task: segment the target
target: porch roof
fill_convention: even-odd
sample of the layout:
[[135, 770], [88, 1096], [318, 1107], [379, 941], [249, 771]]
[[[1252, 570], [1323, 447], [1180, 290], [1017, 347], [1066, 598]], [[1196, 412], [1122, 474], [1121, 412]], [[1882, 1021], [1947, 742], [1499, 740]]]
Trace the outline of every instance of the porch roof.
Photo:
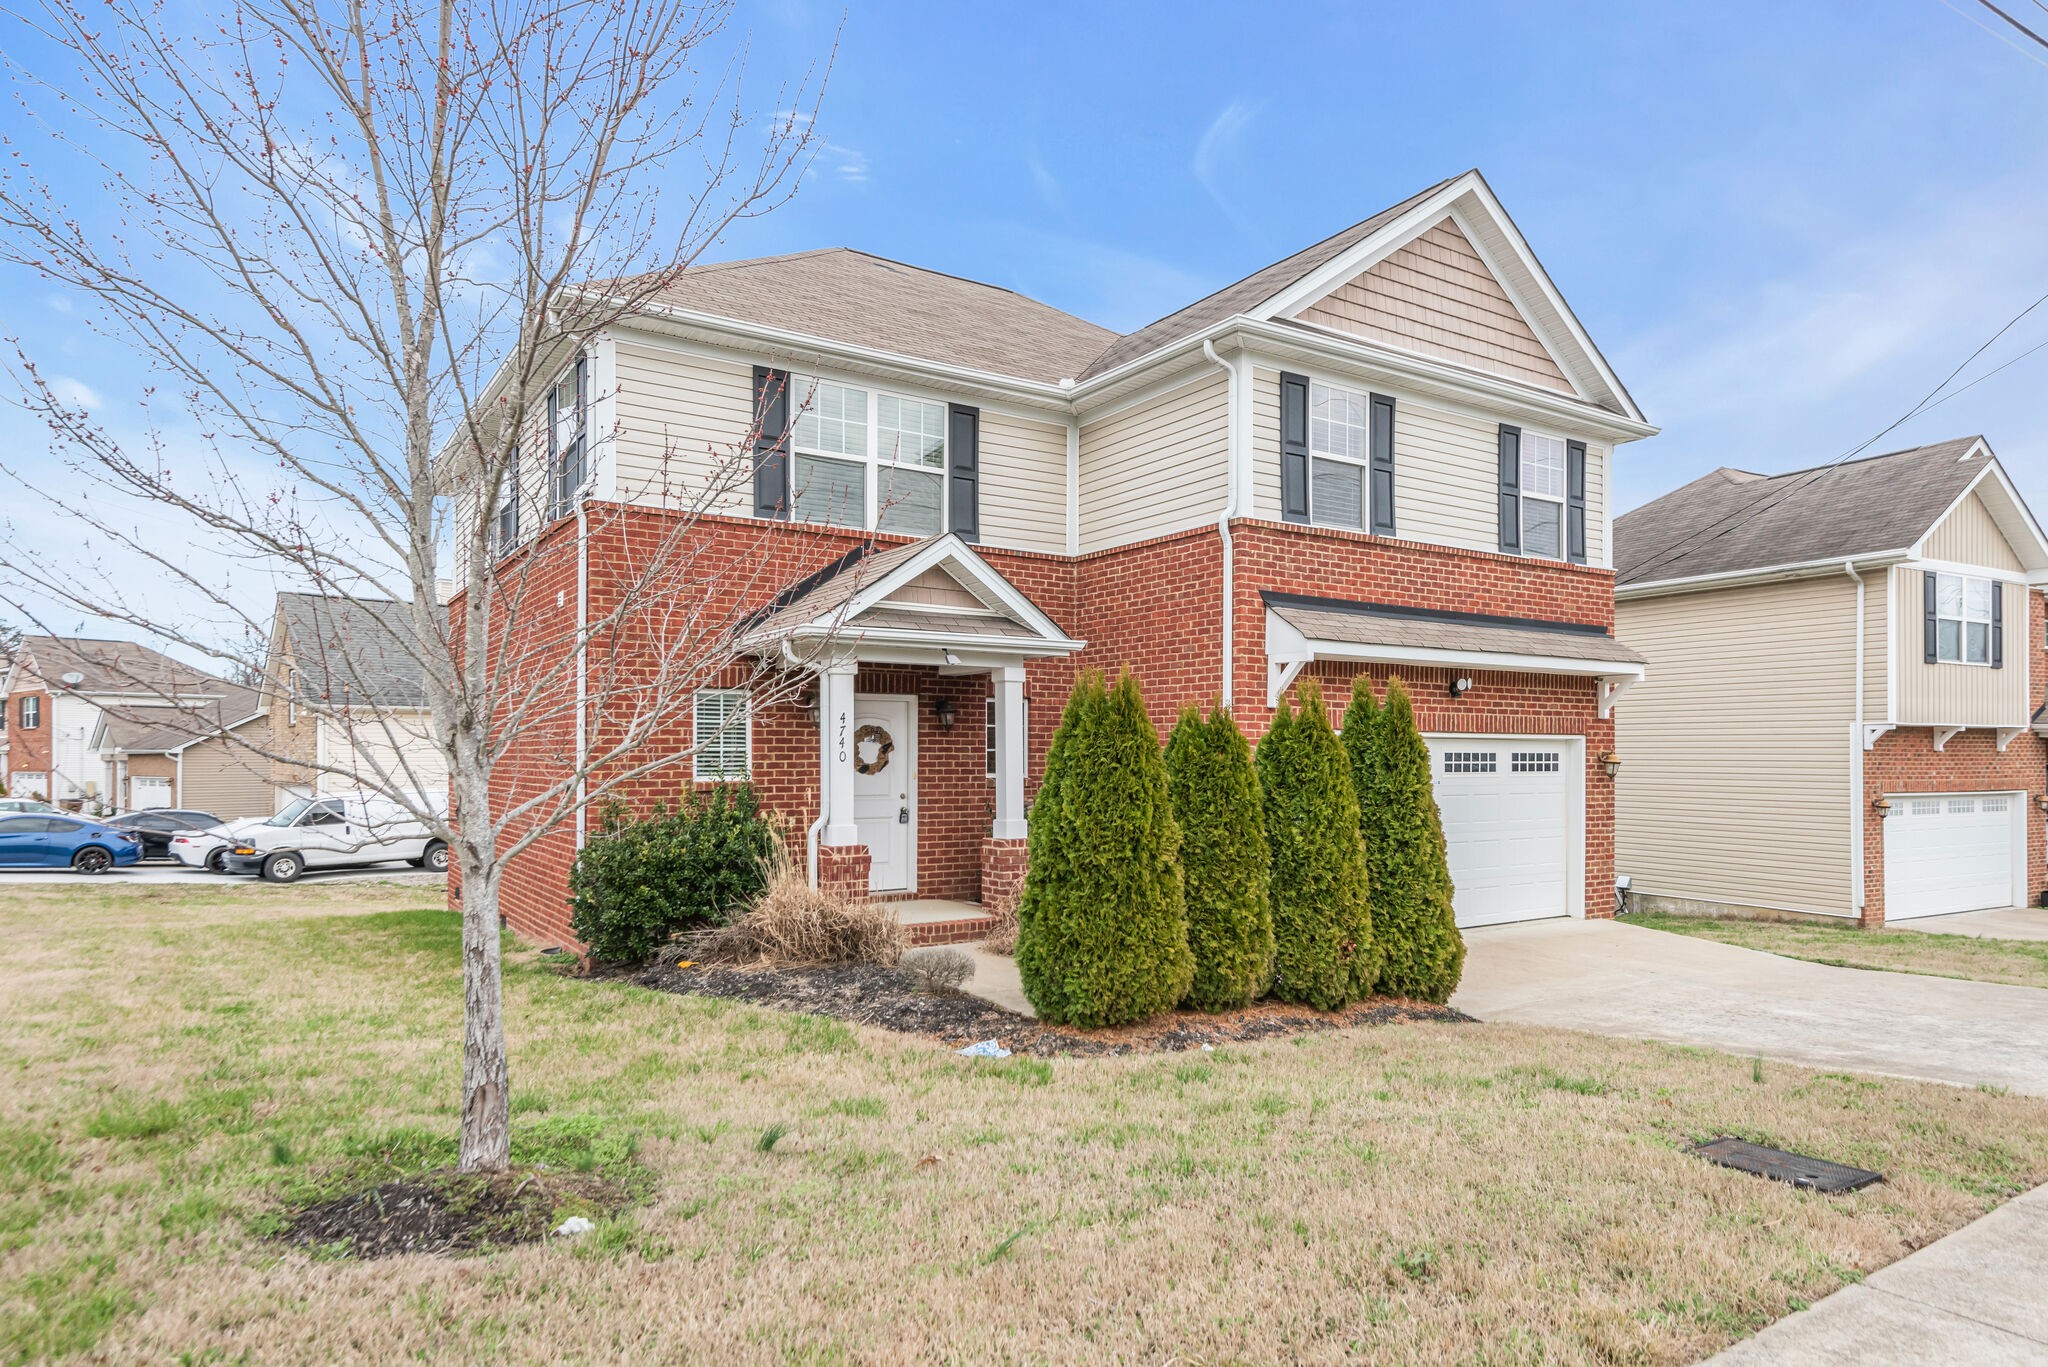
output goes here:
[[782, 590], [741, 632], [740, 650], [755, 655], [779, 654], [786, 663], [814, 666], [845, 659], [886, 663], [921, 663], [966, 670], [1079, 651], [1085, 643], [1070, 637], [1042, 610], [955, 535], [950, 533], [879, 551], [866, 544]]

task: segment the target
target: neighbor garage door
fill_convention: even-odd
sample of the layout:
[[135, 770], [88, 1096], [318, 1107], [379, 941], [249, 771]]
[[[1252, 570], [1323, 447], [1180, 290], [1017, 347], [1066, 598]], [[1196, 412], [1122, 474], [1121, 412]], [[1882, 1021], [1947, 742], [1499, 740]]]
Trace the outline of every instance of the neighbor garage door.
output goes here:
[[1884, 818], [1885, 916], [1888, 921], [2016, 905], [2020, 900], [2014, 884], [2018, 848], [2017, 815], [2024, 809], [2012, 794], [1935, 794], [1891, 797], [1891, 812]]
[[1576, 786], [1581, 780], [1570, 747], [1555, 741], [1430, 737], [1435, 789], [1447, 842], [1456, 920], [1460, 926], [1476, 926], [1570, 915]]

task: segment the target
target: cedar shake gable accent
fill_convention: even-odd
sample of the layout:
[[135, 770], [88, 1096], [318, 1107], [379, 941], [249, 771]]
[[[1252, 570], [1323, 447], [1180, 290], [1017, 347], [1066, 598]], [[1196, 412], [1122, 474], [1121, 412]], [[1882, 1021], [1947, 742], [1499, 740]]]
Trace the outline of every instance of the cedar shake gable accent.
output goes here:
[[1724, 467], [1616, 519], [1614, 527], [1617, 584], [1628, 585], [1733, 573], [1895, 551], [1911, 547], [1934, 526], [1994, 460], [1988, 455], [1964, 459], [1983, 442], [1975, 436], [1771, 477]]

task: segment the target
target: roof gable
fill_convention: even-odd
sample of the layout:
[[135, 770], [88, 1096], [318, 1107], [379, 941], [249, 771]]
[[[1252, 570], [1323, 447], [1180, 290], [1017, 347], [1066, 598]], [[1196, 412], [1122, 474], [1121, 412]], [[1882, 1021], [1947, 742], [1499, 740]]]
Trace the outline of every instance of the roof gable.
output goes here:
[[1433, 356], [1439, 359], [1571, 395], [1574, 387], [1492, 270], [1453, 217], [1446, 215], [1419, 235], [1292, 315], [1295, 320]]
[[1979, 492], [1973, 491], [1963, 497], [1939, 523], [1927, 532], [1919, 547], [1924, 558], [2019, 572], [2027, 568]]
[[235, 686], [151, 648], [129, 641], [36, 635], [23, 637], [16, 662], [26, 676], [40, 680], [47, 689], [64, 689], [75, 693], [184, 698], [218, 697]]
[[296, 696], [301, 700], [330, 707], [365, 705], [410, 709], [426, 707], [425, 666], [410, 622], [411, 605], [394, 600], [352, 599], [301, 593], [280, 593], [278, 599], [278, 620], [282, 639], [273, 643], [273, 650], [286, 652], [296, 675]]

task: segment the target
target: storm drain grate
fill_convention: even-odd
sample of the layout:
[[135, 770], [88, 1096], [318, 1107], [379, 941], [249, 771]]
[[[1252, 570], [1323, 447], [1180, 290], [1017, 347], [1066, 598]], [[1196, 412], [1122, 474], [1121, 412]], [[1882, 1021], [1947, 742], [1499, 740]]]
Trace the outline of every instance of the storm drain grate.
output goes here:
[[1731, 1137], [1720, 1137], [1695, 1146], [1693, 1152], [1719, 1165], [1789, 1183], [1797, 1187], [1830, 1193], [1854, 1191], [1884, 1179], [1880, 1173], [1754, 1144]]

